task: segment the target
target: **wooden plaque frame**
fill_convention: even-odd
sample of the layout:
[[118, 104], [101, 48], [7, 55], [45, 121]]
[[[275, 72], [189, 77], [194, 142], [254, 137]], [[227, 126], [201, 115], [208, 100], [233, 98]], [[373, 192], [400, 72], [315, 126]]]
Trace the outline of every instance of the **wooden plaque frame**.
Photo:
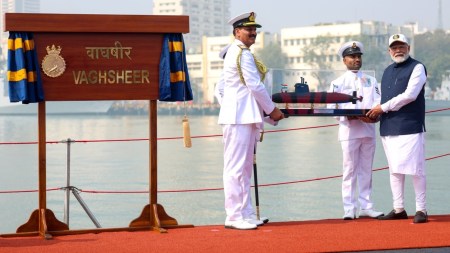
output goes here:
[[[65, 60], [66, 68], [62, 75], [55, 77], [48, 76], [41, 72], [46, 101], [128, 100], [149, 100], [149, 204], [144, 207], [140, 216], [132, 221], [128, 228], [108, 228], [77, 230], [70, 230], [66, 224], [58, 220], [50, 209], [46, 208], [46, 102], [38, 102], [38, 157], [39, 208], [32, 213], [28, 222], [19, 227], [16, 234], [10, 236], [25, 236], [37, 234], [48, 240], [54, 235], [126, 230], [130, 231], [147, 229], [166, 232], [166, 228], [180, 227], [175, 219], [169, 216], [157, 201], [157, 101], [159, 93], [159, 64], [164, 33], [189, 33], [189, 16], [137, 15], [58, 14], [6, 13], [4, 19], [5, 31], [33, 32], [40, 66], [44, 57], [49, 54], [48, 48], [60, 48], [59, 55]], [[181, 227], [190, 227], [193, 225], [184, 225]]]

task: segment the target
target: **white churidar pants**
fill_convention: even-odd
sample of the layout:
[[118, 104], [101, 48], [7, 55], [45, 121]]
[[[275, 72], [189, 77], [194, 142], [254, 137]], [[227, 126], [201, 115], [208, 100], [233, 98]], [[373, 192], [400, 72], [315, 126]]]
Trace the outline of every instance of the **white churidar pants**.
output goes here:
[[[394, 209], [404, 209], [404, 192], [405, 178], [405, 174], [392, 173], [390, 176], [390, 181], [393, 197], [393, 205]], [[416, 211], [426, 211], [426, 178], [423, 176], [417, 176], [413, 175], [412, 178], [415, 194], [416, 207]]]
[[235, 124], [231, 125], [223, 125], [224, 159], [223, 181], [224, 187], [226, 219], [230, 221], [241, 220], [248, 217], [254, 213], [251, 198], [251, 179], [252, 175], [254, 151], [257, 138], [259, 134], [259, 130], [255, 124]]
[[389, 165], [391, 190], [393, 197], [393, 207], [397, 209], [401, 208], [404, 209], [404, 195], [405, 175], [412, 175], [412, 179], [415, 193], [416, 211], [426, 211], [426, 185], [425, 162], [425, 138], [424, 133], [419, 133], [417, 134], [395, 136], [385, 136], [381, 138]]
[[[374, 153], [375, 153], [376, 142], [375, 138], [367, 137], [365, 138], [360, 138], [342, 141], [341, 140], [341, 145], [343, 153], [343, 169], [342, 194], [344, 211], [356, 211], [358, 206], [362, 209], [373, 209], [373, 203], [371, 199], [372, 181], [372, 169]], [[356, 192], [357, 188], [359, 193], [358, 198], [356, 196]]]

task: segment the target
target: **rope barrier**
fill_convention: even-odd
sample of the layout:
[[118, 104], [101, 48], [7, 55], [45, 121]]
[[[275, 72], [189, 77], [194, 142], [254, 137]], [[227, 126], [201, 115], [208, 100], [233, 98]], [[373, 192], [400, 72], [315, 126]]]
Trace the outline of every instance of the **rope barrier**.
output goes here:
[[450, 110], [450, 108], [441, 108], [443, 109], [438, 109], [434, 110], [426, 111], [426, 113], [431, 113], [440, 112], [448, 110]]
[[[17, 193], [23, 193], [38, 192], [38, 190], [7, 190], [3, 191], [0, 191], [0, 194], [4, 194]], [[50, 188], [46, 189], [46, 191], [52, 191], [61, 190], [61, 188]]]
[[[136, 138], [132, 139], [112, 139], [90, 140], [71, 140], [71, 142], [76, 143], [87, 143], [110, 142], [125, 142], [144, 141], [148, 141], [148, 138]], [[332, 124], [330, 125], [326, 125], [309, 127], [297, 128], [286, 129], [276, 130], [270, 130], [264, 132], [266, 133], [283, 132], [292, 131], [312, 129], [328, 127], [336, 126], [339, 124]], [[0, 142], [0, 145], [7, 145], [28, 144], [36, 144], [39, 142]], [[212, 135], [201, 135], [191, 136], [191, 138], [203, 138], [222, 137], [222, 134], [214, 134]], [[183, 139], [182, 135], [175, 137], [167, 137], [157, 138], [157, 140], [174, 140]], [[47, 144], [51, 144], [68, 143], [65, 139], [64, 141], [50, 141], [46, 142]]]
[[[342, 173], [341, 175], [337, 175], [318, 178], [291, 181], [274, 183], [262, 184], [258, 185], [258, 187], [266, 187], [310, 182], [338, 178], [342, 177]], [[147, 193], [150, 191], [119, 191], [85, 190], [75, 188], [80, 192], [99, 194], [134, 194]], [[140, 141], [148, 141], [148, 138], [136, 138], [134, 139], [115, 139], [93, 140], [69, 140], [72, 142], [86, 143], [107, 142], [117, 142]], [[338, 126], [338, 124], [330, 124], [326, 125], [323, 125], [308, 127], [273, 130], [268, 130], [264, 133], [270, 133], [294, 131], [312, 129], [331, 127]], [[213, 191], [223, 190], [223, 188], [203, 188], [201, 189], [168, 190], [161, 190], [157, 193], [171, 193], [190, 192]], [[0, 191], [0, 194], [8, 194], [23, 193], [38, 192], [38, 190], [6, 190], [4, 191]], [[21, 145], [36, 144], [39, 142], [0, 142], [0, 145]], [[221, 134], [216, 134], [214, 135], [203, 135], [191, 136], [191, 138], [202, 138], [221, 137]], [[428, 158], [425, 159], [427, 161], [448, 156], [450, 156], [450, 153], [446, 153]], [[170, 140], [181, 139], [184, 137], [180, 136], [181, 137], [173, 137], [157, 138], [157, 140]], [[438, 112], [450, 110], [450, 108], [444, 108], [425, 112], [428, 113]], [[67, 143], [67, 139], [62, 141], [48, 141], [47, 144], [52, 144]], [[67, 187], [60, 187], [58, 188], [49, 188], [45, 191], [65, 190]], [[380, 171], [388, 169], [388, 167], [384, 167], [380, 168], [374, 169], [371, 171]]]
[[[258, 187], [267, 187], [283, 185], [302, 183], [332, 179], [338, 178], [342, 177], [342, 174], [338, 175], [316, 178], [308, 179], [283, 182], [263, 184], [259, 184]], [[77, 188], [76, 189], [80, 192], [96, 194], [138, 194], [149, 193], [149, 191], [117, 191], [95, 190], [84, 190]], [[174, 193], [191, 192], [214, 191], [223, 190], [223, 188], [203, 188], [199, 189], [195, 189], [173, 190], [159, 190], [158, 193]], [[11, 193], [19, 193], [36, 192], [39, 190], [18, 190], [16, 191], [0, 191], [0, 194]], [[433, 160], [439, 158], [445, 157], [446, 156], [450, 156], [450, 153], [446, 153], [428, 158], [426, 158], [426, 161]], [[389, 168], [388, 166], [380, 168], [374, 169], [371, 171], [375, 172], [385, 170]], [[46, 190], [48, 191], [63, 190], [67, 187], [62, 187], [58, 188], [52, 188]]]
[[[87, 143], [110, 142], [115, 142], [148, 141], [150, 138], [133, 138], [131, 139], [113, 139], [91, 140], [71, 140], [71, 142], [78, 143]], [[326, 125], [322, 125], [309, 127], [295, 128], [284, 129], [272, 130], [266, 130], [265, 133], [271, 133], [284, 132], [302, 130], [315, 129], [319, 128], [334, 127], [339, 125], [337, 124], [330, 124]], [[39, 144], [35, 141], [33, 142], [0, 142], [0, 145], [20, 145]], [[222, 134], [214, 134], [212, 135], [201, 135], [191, 136], [191, 138], [207, 138], [222, 137]], [[183, 139], [183, 136], [178, 136], [176, 137], [162, 137], [156, 139], [158, 140], [176, 140]], [[432, 110], [425, 112], [428, 113], [432, 113], [445, 111], [450, 109], [450, 108], [444, 108], [440, 109]], [[58, 144], [65, 143], [68, 141], [47, 141], [46, 144]]]

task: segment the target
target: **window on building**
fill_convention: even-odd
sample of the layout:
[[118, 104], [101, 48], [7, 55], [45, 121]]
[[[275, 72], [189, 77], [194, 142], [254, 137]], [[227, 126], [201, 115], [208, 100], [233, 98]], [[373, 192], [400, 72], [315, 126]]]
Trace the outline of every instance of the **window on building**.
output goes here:
[[189, 70], [201, 70], [201, 63], [199, 62], [190, 62], [192, 63], [188, 63], [188, 66]]
[[223, 61], [213, 61], [212, 60], [210, 69], [213, 70], [219, 70], [223, 69]]

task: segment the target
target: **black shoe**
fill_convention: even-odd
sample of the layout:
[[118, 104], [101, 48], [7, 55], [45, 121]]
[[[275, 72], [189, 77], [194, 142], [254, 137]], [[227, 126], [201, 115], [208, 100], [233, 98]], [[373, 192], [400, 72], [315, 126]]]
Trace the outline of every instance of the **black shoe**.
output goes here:
[[408, 217], [406, 212], [404, 209], [403, 211], [399, 213], [395, 213], [395, 210], [392, 210], [390, 213], [385, 216], [381, 216], [377, 218], [380, 220], [388, 220], [403, 219], [407, 219]]
[[414, 218], [413, 222], [416, 223], [426, 223], [428, 221], [428, 217], [427, 213], [425, 213], [421, 211], [417, 211]]

